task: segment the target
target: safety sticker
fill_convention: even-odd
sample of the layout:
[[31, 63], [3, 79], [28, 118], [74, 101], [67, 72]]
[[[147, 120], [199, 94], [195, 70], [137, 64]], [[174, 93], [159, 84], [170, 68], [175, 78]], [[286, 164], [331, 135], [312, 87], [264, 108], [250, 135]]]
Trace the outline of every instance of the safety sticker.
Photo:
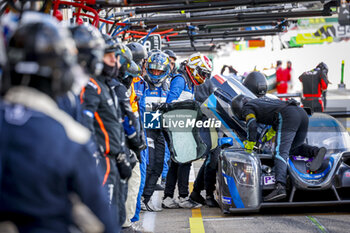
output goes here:
[[225, 204], [231, 205], [232, 204], [232, 200], [231, 197], [228, 197], [222, 196], [222, 203]]
[[350, 177], [350, 172], [348, 171], [346, 172], [345, 173], [345, 177]]

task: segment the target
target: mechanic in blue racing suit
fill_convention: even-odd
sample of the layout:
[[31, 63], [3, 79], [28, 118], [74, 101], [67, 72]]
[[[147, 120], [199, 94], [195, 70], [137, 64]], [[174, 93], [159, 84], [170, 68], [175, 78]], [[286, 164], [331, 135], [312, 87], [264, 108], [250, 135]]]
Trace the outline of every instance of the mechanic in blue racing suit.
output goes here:
[[[178, 70], [178, 74], [175, 75], [171, 81], [169, 93], [167, 97], [166, 103], [180, 102], [181, 101], [194, 99], [194, 86], [203, 84], [206, 79], [210, 78], [212, 67], [211, 61], [205, 56], [199, 53], [194, 53], [185, 61], [181, 64]], [[189, 175], [191, 167], [191, 163], [179, 164], [171, 160], [170, 167], [168, 172], [162, 205], [163, 208], [198, 208], [202, 205], [193, 201], [189, 197]], [[176, 183], [178, 183], [179, 197], [179, 203], [174, 198], [174, 194]]]
[[[156, 190], [164, 190], [165, 188], [166, 179], [169, 168], [170, 160], [170, 152], [167, 144], [166, 142], [165, 148], [165, 152], [163, 169], [161, 177], [161, 184], [159, 185], [157, 184]], [[165, 81], [170, 83], [171, 80], [177, 72], [176, 62], [177, 58], [176, 54], [171, 50], [163, 50], [165, 51], [163, 52], [169, 56], [170, 66], [171, 72], [168, 79]]]
[[262, 98], [252, 99], [243, 95], [239, 95], [234, 97], [231, 104], [232, 110], [240, 119], [246, 121], [247, 129], [247, 141], [245, 141], [245, 148], [249, 153], [253, 150], [257, 140], [257, 124], [259, 123], [272, 126], [264, 136], [262, 140], [264, 142], [270, 141], [277, 133], [277, 137], [275, 151], [275, 160], [276, 186], [274, 190], [264, 198], [264, 201], [276, 201], [286, 198], [287, 168], [287, 163], [289, 155], [301, 155], [307, 157], [315, 157], [310, 164], [310, 172], [317, 171], [321, 166], [327, 149], [323, 147], [320, 148], [308, 145], [304, 143], [306, 138], [309, 120], [306, 111], [297, 105], [296, 100], [283, 101], [278, 99]]
[[[162, 211], [151, 204], [150, 199], [156, 187], [157, 182], [162, 172], [163, 168], [165, 149], [165, 140], [161, 129], [146, 129], [148, 149], [148, 161], [145, 185], [142, 196], [141, 209], [147, 211]], [[161, 52], [156, 52], [151, 54], [149, 58], [147, 59], [145, 80], [147, 81], [147, 87], [145, 94], [146, 109], [151, 110], [153, 105], [158, 105], [166, 101], [168, 89], [165, 82], [164, 82], [170, 73], [170, 62], [168, 56]]]
[[[36, 23], [22, 23], [9, 41], [8, 54], [18, 53], [22, 56], [9, 56], [8, 63], [8, 71], [2, 80], [1, 91], [4, 95], [4, 102], [0, 104], [0, 153], [1, 157], [0, 176], [0, 221], [12, 221], [20, 232], [47, 232], [68, 233], [72, 229], [77, 227], [73, 214], [73, 208], [74, 202], [81, 202], [86, 205], [103, 225], [95, 223], [99, 232], [118, 232], [117, 220], [113, 219], [108, 207], [107, 196], [101, 186], [102, 176], [98, 172], [91, 152], [87, 144], [91, 136], [90, 132], [67, 114], [58, 108], [55, 99], [69, 91], [77, 75], [74, 70], [76, 56], [72, 40], [67, 31], [43, 15], [38, 15], [42, 20]], [[15, 67], [27, 66], [35, 64], [36, 69], [19, 69]], [[85, 220], [90, 221], [86, 215]]]
[[[137, 113], [142, 133], [143, 139], [147, 144], [145, 131], [143, 128], [143, 118], [146, 106], [145, 105], [145, 99], [146, 83], [141, 75], [133, 78], [130, 87], [131, 89], [130, 102], [133, 112]], [[139, 214], [141, 210], [141, 198], [145, 184], [147, 163], [148, 157], [148, 149], [140, 151], [140, 159], [141, 159], [139, 168], [140, 172], [140, 184], [138, 190], [136, 208], [133, 216], [131, 220], [131, 227], [133, 227], [133, 223], [139, 221]], [[142, 75], [145, 75], [145, 62], [148, 56], [145, 47], [139, 43], [135, 42], [127, 44], [127, 47], [131, 50], [133, 57], [134, 62], [140, 67]], [[127, 227], [128, 223], [124, 223], [124, 227]]]

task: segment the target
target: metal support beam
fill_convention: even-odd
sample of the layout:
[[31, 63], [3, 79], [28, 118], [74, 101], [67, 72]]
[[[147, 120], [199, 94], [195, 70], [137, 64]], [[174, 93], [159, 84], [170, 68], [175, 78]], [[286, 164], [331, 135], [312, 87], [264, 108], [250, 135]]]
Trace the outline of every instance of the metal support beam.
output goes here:
[[210, 21], [214, 22], [218, 20], [233, 19], [237, 20], [256, 19], [260, 19], [271, 20], [281, 18], [295, 18], [304, 17], [327, 16], [331, 16], [332, 14], [331, 10], [314, 10], [310, 11], [301, 11], [269, 13], [250, 13], [221, 15], [209, 16], [204, 16], [192, 18], [188, 18], [185, 16], [180, 15], [180, 16], [170, 18], [168, 17], [158, 17], [138, 18], [134, 18], [130, 19], [131, 22], [135, 22], [142, 21], [147, 24], [150, 23], [161, 24], [168, 23], [166, 24], [177, 22], [191, 22], [206, 21]]

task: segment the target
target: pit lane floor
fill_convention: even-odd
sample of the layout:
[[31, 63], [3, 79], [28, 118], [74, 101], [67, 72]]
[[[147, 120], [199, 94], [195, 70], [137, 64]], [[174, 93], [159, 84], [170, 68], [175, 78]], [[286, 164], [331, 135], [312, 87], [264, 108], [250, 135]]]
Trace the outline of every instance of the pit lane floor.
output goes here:
[[[142, 226], [144, 232], [148, 232], [163, 233], [167, 232], [186, 233], [212, 233], [216, 232], [220, 233], [237, 232], [261, 233], [274, 232], [291, 232], [295, 233], [304, 232], [315, 232], [346, 233], [350, 232], [350, 206], [331, 207], [295, 208], [281, 208], [267, 209], [257, 214], [236, 214], [224, 215], [219, 208], [210, 208], [206, 206], [199, 209], [165, 209], [161, 212], [141, 212], [140, 221], [137, 225]], [[193, 162], [190, 178], [190, 184], [193, 184], [194, 178], [204, 160]], [[154, 204], [160, 207], [163, 194], [163, 191], [156, 191], [152, 198]]]

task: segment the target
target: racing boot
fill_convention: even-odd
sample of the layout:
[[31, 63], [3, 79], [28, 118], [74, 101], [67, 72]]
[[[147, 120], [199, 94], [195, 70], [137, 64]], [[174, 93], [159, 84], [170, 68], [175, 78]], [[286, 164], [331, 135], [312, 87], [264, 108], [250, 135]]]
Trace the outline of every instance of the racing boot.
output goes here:
[[207, 195], [206, 198], [205, 202], [208, 207], [219, 207], [219, 206], [213, 195]]
[[316, 155], [310, 164], [310, 170], [313, 171], [317, 171], [322, 165], [324, 158], [326, 154], [326, 150], [327, 151], [325, 147], [320, 147]]
[[155, 207], [152, 202], [151, 200], [145, 200], [142, 196], [141, 201], [141, 209], [144, 211], [155, 212], [159, 212], [163, 210], [160, 208]]
[[264, 201], [266, 202], [273, 201], [277, 201], [286, 198], [287, 194], [286, 195], [286, 190], [284, 185], [280, 183], [277, 183], [276, 188], [269, 194], [265, 197], [264, 196]]
[[165, 188], [166, 179], [164, 177], [163, 179], [162, 177], [161, 182], [159, 185], [157, 182], [155, 189], [155, 190], [160, 191], [164, 190]]
[[175, 199], [170, 197], [166, 197], [162, 202], [162, 207], [165, 208], [170, 209], [174, 209], [179, 208], [179, 204], [175, 201]]
[[190, 195], [190, 199], [194, 201], [203, 205], [207, 204], [206, 203], [206, 201], [201, 195], [201, 194], [194, 190], [193, 190]]
[[202, 207], [202, 205], [192, 200], [188, 197], [180, 197], [179, 200], [179, 206], [182, 208], [186, 208], [191, 209], [198, 208]]

